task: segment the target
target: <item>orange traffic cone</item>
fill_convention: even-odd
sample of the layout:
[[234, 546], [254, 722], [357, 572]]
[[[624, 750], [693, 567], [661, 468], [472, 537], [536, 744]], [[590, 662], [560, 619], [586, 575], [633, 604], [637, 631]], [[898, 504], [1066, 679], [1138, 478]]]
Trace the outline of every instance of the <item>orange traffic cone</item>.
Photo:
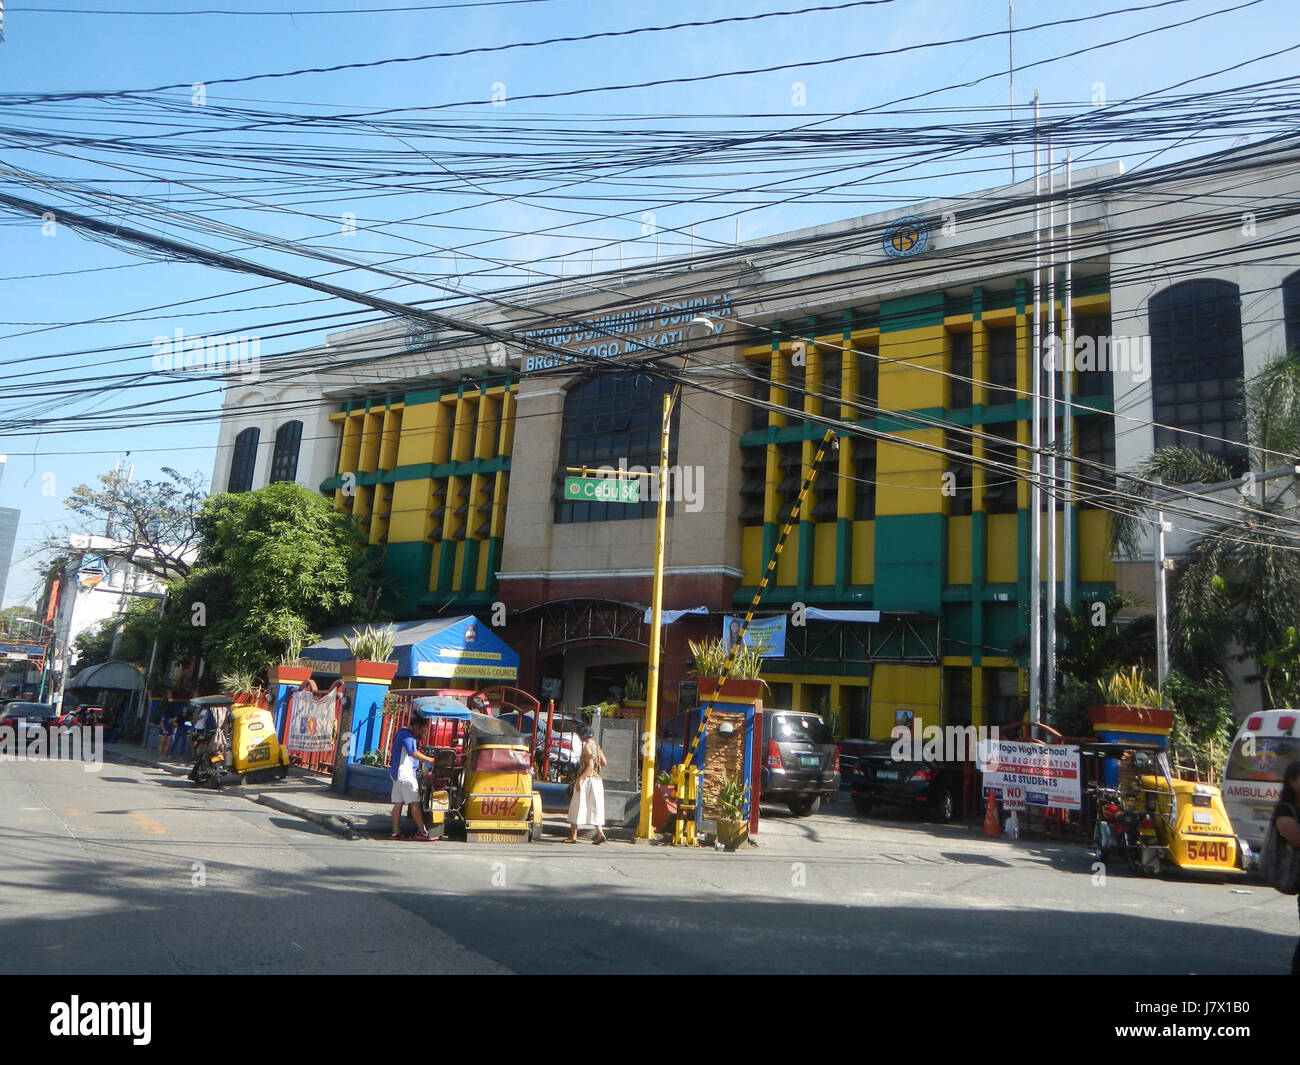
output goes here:
[[1002, 835], [1001, 825], [998, 813], [994, 791], [990, 788], [988, 792], [988, 802], [985, 815], [983, 829], [984, 834], [990, 836], [998, 836]]

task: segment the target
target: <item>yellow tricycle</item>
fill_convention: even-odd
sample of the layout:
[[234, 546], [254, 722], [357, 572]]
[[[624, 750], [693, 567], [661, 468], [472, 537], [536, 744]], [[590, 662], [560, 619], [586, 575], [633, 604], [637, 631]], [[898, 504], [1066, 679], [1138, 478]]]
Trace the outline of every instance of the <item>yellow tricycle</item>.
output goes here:
[[[513, 726], [488, 715], [447, 705], [451, 700], [430, 697], [413, 700], [412, 712], [430, 718], [449, 719], [454, 722], [462, 747], [430, 747], [424, 751], [435, 759], [433, 767], [421, 773], [421, 800], [434, 836], [451, 825], [462, 825], [467, 842], [520, 843], [539, 840], [542, 834], [542, 799], [532, 786], [532, 759], [528, 740]], [[445, 730], [440, 728], [430, 732], [441, 736]]]
[[[1214, 785], [1173, 778], [1166, 754], [1158, 744], [1134, 742], [1081, 744], [1084, 776], [1095, 781], [1087, 788], [1093, 814], [1093, 842], [1099, 859], [1122, 856], [1132, 872], [1158, 875], [1167, 868], [1185, 872], [1242, 875], [1251, 862], [1250, 846], [1236, 836], [1223, 803], [1220, 789]], [[1114, 761], [1113, 786], [1104, 782], [1104, 763]]]

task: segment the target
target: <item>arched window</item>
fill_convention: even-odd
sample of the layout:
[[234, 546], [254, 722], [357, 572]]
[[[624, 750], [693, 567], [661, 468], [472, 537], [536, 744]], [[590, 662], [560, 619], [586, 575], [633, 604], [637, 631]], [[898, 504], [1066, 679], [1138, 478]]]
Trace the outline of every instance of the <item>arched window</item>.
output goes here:
[[236, 436], [228, 482], [227, 491], [232, 493], [248, 491], [252, 486], [260, 433], [258, 428], [253, 427], [244, 430]]
[[284, 424], [277, 430], [269, 482], [293, 482], [296, 478], [298, 461], [302, 432], [302, 421], [292, 421]]
[[1284, 279], [1282, 286], [1285, 329], [1285, 341], [1288, 349], [1300, 350], [1300, 271], [1296, 271]]
[[[564, 495], [564, 479], [575, 475], [566, 472], [566, 467], [639, 466], [648, 472], [659, 464], [663, 398], [667, 387], [662, 381], [633, 372], [621, 373], [605, 371], [570, 390], [564, 404], [559, 465], [556, 475], [556, 523], [599, 521], [655, 517], [657, 502], [651, 498], [649, 478], [640, 477], [639, 502], [567, 502]], [[675, 443], [678, 406], [674, 406], [672, 436]], [[669, 509], [679, 490], [670, 486]], [[700, 490], [692, 477], [691, 489]]]
[[1245, 443], [1245, 429], [1240, 410], [1240, 385], [1244, 369], [1240, 298], [1237, 286], [1220, 280], [1200, 279], [1175, 284], [1149, 300], [1153, 410], [1156, 447], [1177, 446], [1202, 449], [1241, 465], [1246, 455], [1240, 446], [1192, 434], [1200, 434]]

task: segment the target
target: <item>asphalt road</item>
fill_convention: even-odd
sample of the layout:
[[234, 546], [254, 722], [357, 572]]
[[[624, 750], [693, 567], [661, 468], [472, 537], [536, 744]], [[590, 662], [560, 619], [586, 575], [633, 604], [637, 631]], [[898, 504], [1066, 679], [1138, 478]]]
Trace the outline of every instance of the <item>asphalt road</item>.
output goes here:
[[1115, 869], [1097, 876], [1081, 846], [987, 839], [960, 826], [936, 826], [902, 813], [863, 821], [844, 802], [808, 819], [770, 810], [755, 846], [735, 855], [644, 844], [566, 845], [553, 837], [525, 847], [342, 839], [311, 823], [254, 804], [234, 788], [215, 794], [153, 767], [110, 763], [94, 774], [73, 763], [0, 762], [0, 973], [413, 973], [420, 972], [623, 973], [1285, 973], [1299, 930], [1295, 902], [1255, 883], [1135, 878]]

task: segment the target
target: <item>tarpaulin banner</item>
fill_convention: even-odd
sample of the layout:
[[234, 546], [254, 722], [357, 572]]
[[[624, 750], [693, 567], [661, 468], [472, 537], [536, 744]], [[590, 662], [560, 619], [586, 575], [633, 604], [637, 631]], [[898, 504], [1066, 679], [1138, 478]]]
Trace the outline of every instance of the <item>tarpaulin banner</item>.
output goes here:
[[1062, 809], [1081, 809], [1080, 771], [1080, 749], [1071, 745], [1046, 745], [1002, 740], [980, 742], [980, 768], [983, 772], [983, 784], [986, 789], [992, 788], [1008, 808], [1038, 806]]
[[742, 638], [741, 636], [742, 618], [729, 616], [724, 618], [723, 633], [722, 637], [724, 649], [729, 651], [734, 643], [739, 639], [744, 648], [757, 652], [761, 658], [780, 658], [785, 656], [786, 616], [780, 615], [775, 617], [752, 619]]
[[289, 752], [302, 754], [322, 752], [332, 750], [334, 745], [334, 729], [336, 716], [337, 694], [333, 692], [318, 694], [306, 691], [293, 692], [290, 700], [289, 725], [285, 746]]

